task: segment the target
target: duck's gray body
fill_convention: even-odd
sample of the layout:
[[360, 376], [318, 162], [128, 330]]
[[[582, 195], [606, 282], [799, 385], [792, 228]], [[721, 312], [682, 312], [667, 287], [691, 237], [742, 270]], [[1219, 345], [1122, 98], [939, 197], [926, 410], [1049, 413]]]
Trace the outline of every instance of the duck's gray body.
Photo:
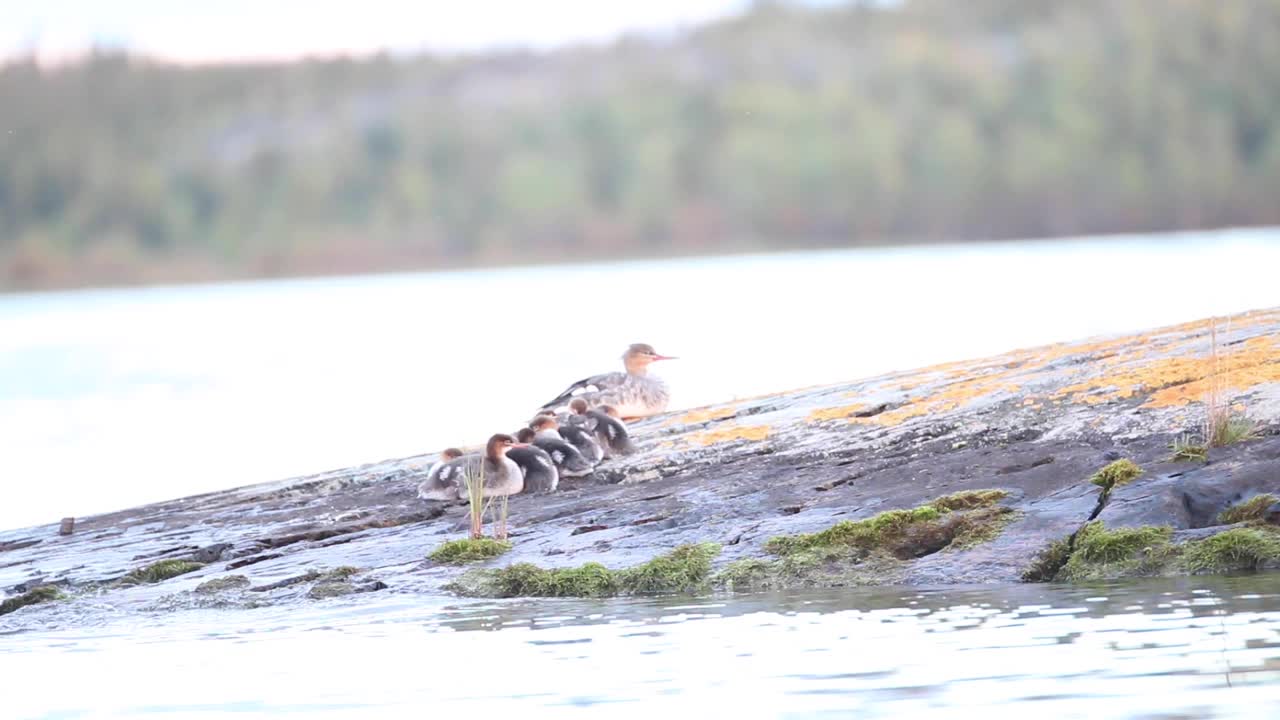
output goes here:
[[499, 459], [488, 458], [480, 454], [467, 455], [433, 466], [426, 481], [419, 485], [418, 496], [425, 500], [469, 499], [467, 479], [483, 477], [483, 497], [489, 497], [516, 494], [522, 491], [524, 484], [524, 476], [519, 466], [512, 460], [504, 456]]
[[646, 417], [664, 412], [670, 400], [670, 394], [666, 383], [657, 377], [646, 373], [612, 372], [589, 377], [573, 384], [556, 398], [542, 407], [543, 409], [562, 410], [575, 398], [583, 398], [590, 406], [609, 405], [615, 407], [621, 417]]
[[551, 492], [557, 490], [559, 479], [559, 473], [550, 455], [542, 449], [533, 445], [526, 447], [514, 448], [508, 451], [507, 457], [516, 463], [521, 469], [524, 479], [524, 484], [522, 492]]

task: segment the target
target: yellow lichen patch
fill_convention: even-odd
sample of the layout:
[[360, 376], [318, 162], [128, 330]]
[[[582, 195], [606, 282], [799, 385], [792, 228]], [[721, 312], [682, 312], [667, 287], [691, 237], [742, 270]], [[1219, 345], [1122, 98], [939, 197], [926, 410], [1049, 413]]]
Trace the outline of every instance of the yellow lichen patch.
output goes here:
[[832, 420], [849, 418], [855, 414], [866, 409], [866, 405], [862, 403], [856, 403], [849, 405], [834, 407], [817, 409], [811, 412], [807, 417], [807, 421], [812, 423]]
[[704, 408], [696, 409], [665, 421], [664, 426], [670, 426], [682, 424], [696, 424], [733, 417], [737, 411], [737, 404], [715, 408]]
[[1211, 376], [1216, 368], [1219, 375], [1215, 380], [1225, 391], [1241, 391], [1266, 382], [1280, 382], [1280, 348], [1274, 338], [1259, 336], [1224, 351], [1216, 362], [1206, 354], [1199, 357], [1169, 357], [1144, 361], [1122, 367], [1113, 368], [1080, 382], [1062, 387], [1054, 394], [1054, 398], [1068, 398], [1073, 402], [1093, 405], [1147, 393], [1151, 394], [1144, 407], [1172, 407], [1202, 400], [1215, 381]]
[[952, 384], [941, 392], [922, 397], [898, 408], [867, 418], [852, 418], [850, 422], [863, 422], [884, 426], [894, 426], [914, 417], [955, 409], [975, 399], [997, 392], [1017, 392], [1021, 386], [1006, 381], [1007, 372]]
[[738, 440], [760, 441], [765, 439], [770, 435], [771, 429], [766, 425], [759, 426], [733, 426], [713, 429], [694, 433], [686, 437], [688, 443], [706, 446]]

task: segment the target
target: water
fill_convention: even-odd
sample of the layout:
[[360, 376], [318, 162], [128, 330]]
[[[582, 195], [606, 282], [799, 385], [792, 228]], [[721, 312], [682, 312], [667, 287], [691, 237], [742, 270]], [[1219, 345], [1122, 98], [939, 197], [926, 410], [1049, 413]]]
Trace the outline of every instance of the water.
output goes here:
[[215, 717], [418, 718], [452, 710], [476, 717], [687, 717], [702, 712], [731, 717], [986, 718], [1273, 718], [1280, 698], [1280, 576], [1153, 581], [1077, 588], [1030, 586], [931, 589], [890, 588], [653, 601], [553, 601], [453, 604], [400, 595], [320, 602], [302, 608], [188, 612], [142, 617], [131, 615], [89, 624], [50, 622], [51, 628], [0, 636], [0, 677], [5, 678], [4, 715], [9, 718]]
[[1133, 331], [1217, 314], [1280, 305], [1280, 230], [1262, 230], [1036, 243], [846, 251], [620, 264], [0, 296], [0, 465], [8, 495], [0, 507], [0, 529], [40, 523], [196, 493], [480, 442], [494, 431], [511, 431], [570, 381], [615, 367], [626, 344], [641, 341], [683, 359], [655, 366], [673, 385], [673, 406], [691, 406], [1106, 333]]

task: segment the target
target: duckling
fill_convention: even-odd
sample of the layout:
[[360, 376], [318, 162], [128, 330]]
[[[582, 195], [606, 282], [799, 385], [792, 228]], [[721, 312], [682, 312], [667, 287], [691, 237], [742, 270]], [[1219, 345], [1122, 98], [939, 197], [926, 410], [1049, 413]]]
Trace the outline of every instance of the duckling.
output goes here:
[[540, 447], [527, 444], [532, 441], [534, 433], [530, 428], [523, 428], [516, 436], [518, 442], [527, 443], [522, 447], [513, 447], [506, 455], [519, 465], [524, 477], [524, 492], [553, 492], [558, 488], [559, 473], [550, 455]]
[[576, 398], [569, 404], [572, 411], [571, 422], [584, 427], [595, 435], [597, 442], [603, 449], [605, 457], [632, 454], [635, 450], [625, 424], [618, 418], [616, 409], [608, 405], [603, 405], [595, 409], [589, 409], [586, 401], [580, 398]]
[[518, 464], [507, 456], [508, 450], [526, 446], [518, 443], [511, 435], [495, 434], [488, 440], [484, 454], [462, 455], [441, 464], [434, 481], [430, 478], [419, 487], [419, 497], [430, 500], [468, 499], [469, 495], [466, 484], [468, 477], [479, 476], [483, 478], [483, 497], [489, 497], [516, 494], [522, 491], [524, 484], [524, 476]]
[[594, 466], [583, 456], [582, 452], [565, 440], [558, 430], [558, 425], [553, 417], [543, 416], [535, 419], [532, 428], [534, 432], [532, 444], [546, 451], [556, 465], [561, 477], [579, 477], [589, 474]]

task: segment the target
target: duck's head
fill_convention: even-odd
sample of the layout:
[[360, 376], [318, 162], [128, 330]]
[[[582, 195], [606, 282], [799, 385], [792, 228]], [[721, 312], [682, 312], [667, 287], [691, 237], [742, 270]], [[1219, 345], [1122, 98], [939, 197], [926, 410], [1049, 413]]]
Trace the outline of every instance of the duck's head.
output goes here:
[[498, 460], [504, 457], [507, 451], [514, 447], [520, 447], [524, 446], [517, 442], [516, 438], [506, 434], [494, 434], [488, 441], [486, 445], [486, 453], [487, 457], [493, 460]]
[[460, 449], [451, 447], [446, 449], [441, 452], [441, 459], [444, 461], [448, 461], [462, 457], [463, 453]]
[[518, 430], [515, 436], [518, 443], [529, 443], [535, 438], [535, 432], [532, 428], [526, 427]]
[[637, 343], [629, 346], [622, 358], [628, 372], [644, 372], [648, 365], [659, 360], [668, 360], [677, 358], [657, 353], [651, 345], [642, 343]]
[[536, 432], [548, 430], [558, 430], [559, 426], [558, 422], [554, 416], [548, 415], [540, 415], [535, 417], [530, 427]]
[[571, 411], [577, 415], [582, 415], [586, 414], [589, 408], [588, 403], [582, 398], [574, 398], [569, 405]]

